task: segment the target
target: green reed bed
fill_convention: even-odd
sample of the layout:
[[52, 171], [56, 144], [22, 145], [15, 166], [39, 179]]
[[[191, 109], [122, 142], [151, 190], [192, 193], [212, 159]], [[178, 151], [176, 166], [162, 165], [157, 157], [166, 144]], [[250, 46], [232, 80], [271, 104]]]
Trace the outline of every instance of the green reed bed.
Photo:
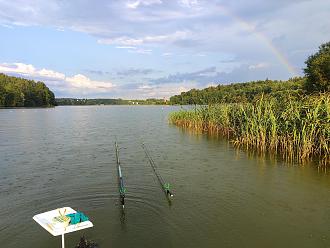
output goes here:
[[303, 97], [299, 100], [290, 100], [289, 98], [284, 102], [280, 102], [273, 98], [262, 98], [254, 103], [217, 104], [204, 107], [200, 107], [194, 110], [184, 110], [172, 113], [169, 117], [170, 122], [176, 125], [198, 131], [207, 131], [214, 134], [226, 136], [233, 142], [235, 146], [247, 149], [256, 149], [261, 152], [270, 152], [283, 154], [283, 157], [289, 160], [298, 160], [301, 162], [309, 160], [312, 158], [318, 158], [326, 163], [330, 161], [330, 97], [329, 93], [315, 96]]

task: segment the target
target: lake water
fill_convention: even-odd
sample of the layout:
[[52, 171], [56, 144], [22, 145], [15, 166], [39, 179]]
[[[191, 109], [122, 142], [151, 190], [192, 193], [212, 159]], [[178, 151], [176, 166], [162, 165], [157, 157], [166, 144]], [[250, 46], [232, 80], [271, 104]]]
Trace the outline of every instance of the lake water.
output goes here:
[[[180, 107], [144, 106], [75, 106], [46, 109], [0, 109], [0, 243], [3, 248], [38, 247], [60, 248], [60, 238], [52, 236], [31, 219], [36, 214], [63, 206], [70, 206], [87, 214], [94, 224], [94, 228], [66, 235], [66, 247], [73, 248], [83, 233], [89, 238], [94, 240], [103, 248], [149, 247], [153, 248], [188, 247], [192, 248], [231, 247], [300, 247], [330, 247], [330, 174], [309, 165], [303, 166], [288, 165], [279, 159], [255, 156], [233, 148], [227, 141], [190, 133], [168, 124], [168, 114]], [[167, 201], [141, 147], [141, 141], [146, 143], [162, 177], [171, 184], [175, 196], [171, 206]], [[119, 198], [114, 143], [116, 138], [120, 147], [120, 156], [123, 174], [127, 190], [126, 196], [125, 215], [121, 209]]]

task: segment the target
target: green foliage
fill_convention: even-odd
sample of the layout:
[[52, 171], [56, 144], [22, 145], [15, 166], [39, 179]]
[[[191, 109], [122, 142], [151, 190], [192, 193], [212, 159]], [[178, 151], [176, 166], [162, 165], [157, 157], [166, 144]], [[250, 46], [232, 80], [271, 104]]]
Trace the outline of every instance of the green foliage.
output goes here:
[[299, 97], [303, 92], [303, 87], [305, 79], [297, 77], [290, 79], [287, 81], [274, 81], [270, 80], [260, 81], [256, 81], [245, 83], [236, 83], [228, 85], [219, 85], [215, 87], [210, 87], [200, 90], [193, 89], [187, 92], [184, 92], [179, 95], [172, 96], [170, 99], [170, 104], [183, 104], [181, 105], [197, 104], [202, 105], [220, 103], [235, 103], [254, 102], [259, 99], [261, 95], [274, 97], [281, 100], [290, 94], [293, 97]]
[[5, 75], [0, 73], [0, 107], [43, 107], [52, 106], [56, 105], [54, 93], [42, 82], [37, 82], [30, 80]]
[[305, 96], [298, 100], [288, 98], [284, 101], [279, 101], [273, 97], [266, 98], [262, 97], [254, 103], [229, 103], [211, 105], [204, 107], [200, 107], [195, 110], [185, 110], [172, 113], [169, 118], [171, 123], [187, 128], [199, 131], [206, 131], [227, 136], [235, 145], [248, 149], [252, 148], [262, 152], [270, 151], [275, 153], [280, 152], [286, 158], [290, 160], [306, 161], [316, 156], [329, 164], [330, 156], [330, 94], [319, 94], [321, 95]]
[[305, 87], [308, 92], [313, 92], [317, 91], [321, 92], [330, 91], [330, 42], [323, 44], [319, 47], [319, 51], [315, 54], [310, 56], [305, 62], [306, 66], [304, 70], [307, 79]]

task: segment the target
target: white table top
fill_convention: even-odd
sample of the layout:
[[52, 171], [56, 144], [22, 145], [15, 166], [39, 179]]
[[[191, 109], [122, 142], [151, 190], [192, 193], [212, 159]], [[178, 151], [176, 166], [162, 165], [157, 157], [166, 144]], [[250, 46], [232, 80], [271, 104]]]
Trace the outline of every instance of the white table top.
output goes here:
[[88, 228], [93, 227], [93, 225], [91, 221], [85, 221], [74, 225], [70, 225], [67, 227], [62, 229], [58, 229], [58, 228], [54, 229], [51, 224], [54, 217], [60, 216], [59, 215], [59, 211], [66, 214], [76, 213], [77, 212], [73, 209], [69, 207], [64, 207], [62, 208], [61, 208], [38, 214], [33, 217], [34, 220], [50, 233], [54, 236], [58, 236], [64, 234]]

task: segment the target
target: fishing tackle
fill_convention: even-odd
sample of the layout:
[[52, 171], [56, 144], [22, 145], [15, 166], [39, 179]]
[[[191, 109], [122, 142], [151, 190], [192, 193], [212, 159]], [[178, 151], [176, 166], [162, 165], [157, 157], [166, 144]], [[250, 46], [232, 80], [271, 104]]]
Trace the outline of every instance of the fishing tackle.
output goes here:
[[121, 166], [119, 156], [119, 150], [118, 145], [116, 140], [115, 145], [116, 155], [116, 159], [118, 170], [119, 184], [119, 188], [120, 200], [123, 210], [125, 207], [125, 196], [126, 190], [124, 185], [124, 181], [122, 175]]
[[142, 147], [145, 152], [146, 155], [153, 170], [161, 185], [166, 195], [169, 199], [173, 197], [174, 196], [170, 189], [170, 184], [165, 182], [161, 176], [157, 172], [155, 163], [150, 154], [147, 148], [144, 143], [142, 143]]

